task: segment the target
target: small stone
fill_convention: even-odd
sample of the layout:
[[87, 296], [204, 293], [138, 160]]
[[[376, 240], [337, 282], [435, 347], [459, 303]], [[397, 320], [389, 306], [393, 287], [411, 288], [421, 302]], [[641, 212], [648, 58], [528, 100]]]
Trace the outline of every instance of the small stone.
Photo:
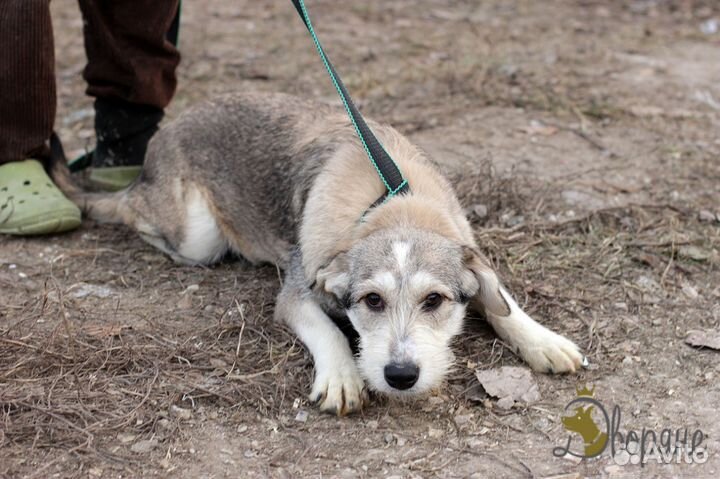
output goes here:
[[394, 435], [391, 433], [386, 433], [385, 435], [384, 433], [383, 439], [386, 444], [392, 444], [394, 443], [396, 439]]
[[711, 257], [711, 253], [708, 251], [693, 245], [684, 245], [679, 248], [678, 252], [679, 256], [697, 261], [706, 261]]
[[662, 324], [662, 320], [658, 318], [659, 319], [656, 319], [652, 320], [652, 325], [654, 326], [658, 326]]
[[642, 275], [637, 278], [636, 283], [639, 287], [645, 291], [657, 291], [661, 289], [660, 285], [655, 279], [645, 275]]
[[564, 201], [569, 205], [588, 205], [595, 206], [598, 202], [597, 198], [591, 194], [584, 191], [570, 190], [566, 190], [561, 192], [561, 196]]
[[699, 296], [697, 289], [685, 281], [682, 285], [682, 293], [690, 299], [697, 299]]
[[366, 422], [366, 426], [367, 428], [375, 430], [376, 429], [379, 427], [379, 424], [377, 420], [370, 420]]
[[477, 204], [472, 207], [473, 214], [474, 213], [478, 218], [482, 219], [487, 217], [488, 213], [488, 209], [486, 205], [482, 204]]
[[309, 416], [308, 412], [304, 410], [299, 410], [295, 418], [295, 421], [303, 423], [307, 422], [307, 420]]
[[507, 397], [500, 398], [497, 402], [497, 406], [502, 409], [508, 410], [512, 408], [515, 402], [514, 401], [512, 397], [513, 396], [505, 396]]
[[154, 439], [149, 440], [143, 440], [139, 441], [134, 444], [130, 447], [131, 452], [140, 453], [146, 453], [151, 451], [157, 447], [158, 441]]
[[180, 309], [186, 310], [192, 308], [192, 300], [190, 295], [183, 295], [179, 301], [178, 300], [177, 307]]
[[396, 439], [397, 445], [401, 447], [406, 445], [407, 441], [405, 438], [401, 437], [397, 437]]
[[192, 411], [189, 409], [179, 407], [173, 404], [170, 409], [170, 413], [175, 417], [183, 421], [191, 420], [192, 416]]
[[465, 414], [461, 415], [456, 415], [454, 418], [455, 423], [459, 426], [462, 425], [467, 424], [472, 421], [473, 415], [471, 414]]
[[614, 303], [614, 307], [617, 309], [625, 311], [628, 311], [628, 306], [626, 302], [616, 302], [618, 303]]
[[632, 365], [633, 362], [631, 357], [630, 356], [626, 356], [622, 361], [623, 366], [628, 366]]
[[604, 468], [604, 471], [610, 475], [617, 475], [623, 473], [623, 467], [619, 465], [611, 465]]
[[708, 35], [712, 35], [718, 33], [720, 30], [720, 21], [714, 17], [703, 22], [700, 26], [700, 30], [703, 34]]
[[219, 358], [211, 358], [209, 361], [210, 365], [216, 368], [223, 369], [227, 368], [228, 365], [223, 359]]
[[469, 437], [466, 441], [467, 446], [472, 449], [477, 449], [487, 445], [486, 441], [476, 437]]
[[248, 426], [244, 424], [240, 424], [242, 425], [238, 425], [237, 430], [236, 428], [237, 433], [243, 433], [247, 431], [248, 430]]
[[698, 215], [699, 220], [703, 222], [714, 222], [716, 219], [716, 215], [710, 211], [708, 210], [701, 210]]
[[568, 453], [567, 453], [561, 457], [564, 459], [569, 461], [571, 462], [578, 463], [583, 459], [580, 457], [574, 456]]
[[516, 215], [508, 218], [504, 220], [505, 224], [509, 227], [512, 227], [520, 225], [524, 223], [524, 216], [520, 215]]
[[444, 431], [440, 429], [429, 427], [428, 432], [428, 436], [431, 438], [437, 439], [443, 437], [444, 435]]
[[516, 65], [508, 63], [505, 64], [501, 65], [498, 70], [501, 75], [508, 77], [512, 77], [516, 76], [520, 68]]
[[123, 444], [127, 444], [133, 442], [137, 437], [137, 435], [128, 433], [119, 433], [117, 436], [118, 441]]
[[89, 475], [96, 477], [102, 477], [104, 470], [100, 468], [96, 467], [93, 467], [88, 470]]

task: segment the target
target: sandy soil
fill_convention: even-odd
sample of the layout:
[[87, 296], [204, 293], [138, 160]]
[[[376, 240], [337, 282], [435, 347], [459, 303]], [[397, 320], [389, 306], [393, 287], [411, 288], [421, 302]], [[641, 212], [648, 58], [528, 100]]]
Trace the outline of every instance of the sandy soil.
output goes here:
[[[313, 0], [308, 3], [322, 41], [366, 115], [393, 124], [447, 166], [476, 227], [478, 238], [521, 303], [541, 321], [574, 339], [588, 354], [592, 367], [575, 376], [535, 376], [542, 400], [504, 410], [478, 387], [475, 370], [522, 365], [481, 320], [470, 319], [467, 334], [456, 343], [458, 363], [445, 388], [425, 399], [403, 404], [378, 398], [360, 415], [340, 419], [318, 413], [306, 400], [312, 376], [310, 357], [288, 330], [269, 321], [279, 283], [275, 267], [253, 268], [238, 259], [208, 269], [177, 266], [123, 228], [85, 223], [80, 230], [62, 236], [0, 239], [0, 477], [531, 477], [717, 477], [720, 473], [719, 352], [693, 348], [683, 342], [688, 331], [720, 329], [720, 32], [712, 33], [720, 8], [716, 1], [668, 0], [605, 1], [451, 0], [341, 2]], [[287, 92], [338, 103], [306, 33], [288, 1], [257, 2], [185, 2], [182, 22], [180, 87], [167, 117], [215, 93], [248, 89]], [[622, 412], [621, 430], [702, 430], [710, 457], [704, 464], [618, 465], [607, 455], [584, 461], [552, 455], [569, 437], [560, 420], [578, 385], [593, 384], [596, 398], [609, 410], [617, 404]], [[84, 64], [80, 14], [73, 0], [53, 0], [59, 103], [57, 127], [71, 156], [93, 145], [92, 112], [80, 74]]]

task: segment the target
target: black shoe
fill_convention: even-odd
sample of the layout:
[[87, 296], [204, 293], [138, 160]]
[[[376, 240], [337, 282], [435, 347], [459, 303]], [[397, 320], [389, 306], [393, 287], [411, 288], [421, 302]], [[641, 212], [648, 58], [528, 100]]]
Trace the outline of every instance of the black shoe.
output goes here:
[[149, 141], [158, 130], [158, 126], [164, 115], [163, 110], [152, 106], [135, 104], [116, 99], [97, 98], [94, 104], [95, 110], [95, 128], [97, 140], [96, 147], [92, 154], [92, 167], [97, 168], [119, 166], [142, 166]]

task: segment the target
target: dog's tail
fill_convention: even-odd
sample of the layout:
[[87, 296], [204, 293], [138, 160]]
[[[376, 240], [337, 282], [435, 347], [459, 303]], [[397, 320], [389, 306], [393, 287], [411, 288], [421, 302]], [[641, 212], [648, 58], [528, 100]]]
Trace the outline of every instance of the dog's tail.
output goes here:
[[122, 212], [126, 199], [126, 190], [115, 192], [91, 192], [87, 191], [75, 181], [68, 167], [63, 148], [57, 136], [54, 132], [50, 139], [51, 154], [48, 172], [53, 181], [68, 198], [79, 207], [85, 216], [97, 221], [107, 223], [124, 223]]

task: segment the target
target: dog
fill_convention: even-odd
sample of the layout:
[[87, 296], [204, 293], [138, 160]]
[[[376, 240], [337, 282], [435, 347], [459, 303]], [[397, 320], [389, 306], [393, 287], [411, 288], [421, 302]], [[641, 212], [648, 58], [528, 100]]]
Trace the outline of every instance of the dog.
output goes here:
[[[310, 397], [322, 410], [342, 415], [360, 410], [368, 398], [368, 388], [392, 396], [417, 396], [439, 386], [453, 363], [450, 341], [462, 331], [467, 306], [483, 312], [494, 329], [534, 370], [553, 373], [575, 372], [584, 360], [576, 344], [532, 320], [502, 286], [488, 259], [479, 251], [469, 223], [450, 183], [416, 146], [390, 126], [367, 122], [409, 182], [411, 192], [369, 208], [386, 191], [343, 110], [282, 94], [247, 94], [225, 95], [191, 108], [159, 131], [150, 142], [141, 174], [127, 189], [113, 193], [89, 193], [77, 188], [62, 162], [56, 162], [51, 172], [58, 185], [89, 217], [100, 222], [123, 223], [137, 231], [142, 238], [181, 264], [209, 265], [231, 252], [255, 263], [274, 263], [285, 271], [285, 279], [275, 307], [275, 317], [290, 326], [312, 355], [316, 372]], [[358, 355], [334, 321], [335, 317], [347, 317], [359, 336]]]

